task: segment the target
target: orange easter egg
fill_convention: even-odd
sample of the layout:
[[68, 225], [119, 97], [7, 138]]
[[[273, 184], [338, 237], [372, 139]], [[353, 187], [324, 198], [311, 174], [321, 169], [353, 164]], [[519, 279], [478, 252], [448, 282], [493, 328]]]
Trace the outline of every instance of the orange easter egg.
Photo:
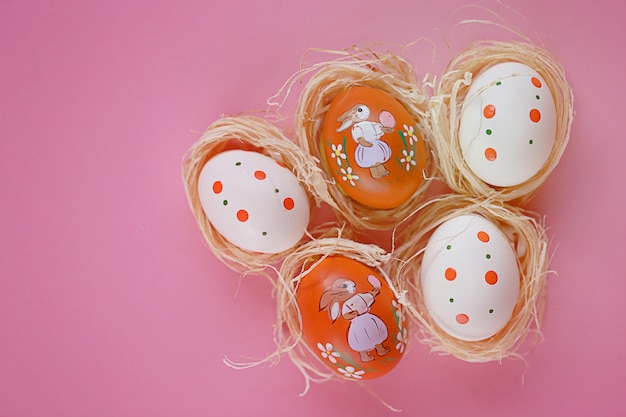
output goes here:
[[332, 256], [325, 259], [304, 277], [299, 284], [296, 297], [302, 319], [303, 337], [311, 349], [325, 365], [345, 378], [354, 380], [371, 379], [384, 375], [396, 366], [403, 355], [407, 341], [407, 332], [403, 312], [391, 289], [379, 271], [357, 261], [341, 256]]
[[383, 91], [369, 87], [355, 86], [345, 90], [332, 101], [325, 117], [320, 146], [326, 171], [334, 178], [337, 184], [344, 193], [356, 201], [366, 206], [377, 209], [390, 209], [402, 205], [417, 191], [422, 181], [427, 156], [424, 143], [415, 121], [401, 103]]

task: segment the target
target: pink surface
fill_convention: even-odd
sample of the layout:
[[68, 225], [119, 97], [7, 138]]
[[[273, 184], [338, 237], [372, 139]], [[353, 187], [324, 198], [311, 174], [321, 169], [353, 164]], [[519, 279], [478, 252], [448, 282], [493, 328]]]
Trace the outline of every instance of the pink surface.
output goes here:
[[[372, 1], [259, 2], [155, 1], [109, 2], [4, 0], [0, 5], [0, 416], [130, 416], [285, 415], [317, 416], [393, 414], [359, 385], [337, 382], [316, 385], [302, 398], [303, 380], [286, 356], [278, 364], [237, 371], [223, 365], [224, 354], [235, 360], [260, 359], [273, 350], [272, 331], [276, 312], [269, 281], [253, 275], [242, 280], [216, 260], [204, 245], [186, 201], [180, 176], [182, 156], [203, 130], [221, 115], [266, 109], [266, 101], [299, 66], [302, 55], [311, 47], [339, 49], [355, 44], [387, 43], [406, 44], [426, 36], [436, 47], [421, 41], [406, 53], [421, 73], [439, 74], [450, 57], [472, 41], [486, 38], [515, 39], [503, 30], [476, 24], [453, 27], [463, 18], [495, 18], [479, 7], [457, 8], [464, 2]], [[415, 342], [400, 366], [386, 377], [367, 384], [380, 397], [410, 415], [520, 415], [617, 416], [626, 414], [626, 341], [622, 308], [626, 285], [624, 261], [626, 150], [623, 128], [625, 10], [615, 2], [526, 1], [511, 10], [493, 1], [476, 1], [502, 15], [508, 24], [542, 42], [561, 60], [575, 93], [577, 113], [568, 150], [530, 207], [547, 217], [555, 272], [549, 282], [542, 340], [523, 361], [506, 360], [501, 364], [471, 364], [429, 353], [425, 346]], [[292, 114], [295, 100], [289, 99], [282, 112]]]

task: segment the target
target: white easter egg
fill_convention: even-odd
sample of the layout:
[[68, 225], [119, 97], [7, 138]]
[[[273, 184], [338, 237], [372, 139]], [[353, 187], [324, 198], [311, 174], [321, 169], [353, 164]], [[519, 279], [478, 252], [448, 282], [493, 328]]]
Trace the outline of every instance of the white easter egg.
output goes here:
[[208, 219], [218, 232], [235, 245], [245, 250], [263, 253], [279, 253], [293, 247], [303, 236], [309, 223], [310, 211], [309, 201], [306, 193], [292, 172], [274, 159], [257, 152], [238, 150], [233, 150], [220, 153], [211, 158], [202, 168], [198, 183], [198, 191], [202, 207]]
[[464, 159], [473, 173], [483, 181], [494, 186], [515, 186], [523, 183], [532, 177], [543, 167], [550, 155], [555, 142], [556, 128], [556, 109], [552, 94], [544, 79], [533, 69], [523, 64], [515, 62], [508, 62], [495, 65], [476, 75], [467, 93], [462, 106], [459, 129], [459, 140]]
[[437, 325], [448, 334], [458, 339], [468, 341], [477, 341], [491, 337], [503, 328], [511, 318], [519, 294], [520, 274], [516, 257], [511, 244], [496, 225], [480, 215], [472, 214], [458, 216], [441, 224], [432, 235], [425, 250], [421, 267], [421, 283], [424, 299], [428, 312]]

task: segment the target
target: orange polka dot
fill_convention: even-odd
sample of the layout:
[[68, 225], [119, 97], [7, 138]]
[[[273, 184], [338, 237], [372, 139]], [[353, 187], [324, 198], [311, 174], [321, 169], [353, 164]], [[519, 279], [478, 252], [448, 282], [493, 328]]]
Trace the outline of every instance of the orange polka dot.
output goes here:
[[217, 194], [221, 193], [223, 189], [223, 185], [221, 181], [215, 181], [213, 184], [212, 188], [214, 193]]
[[542, 84], [540, 80], [536, 77], [532, 77], [531, 80], [532, 83], [535, 87], [540, 88], [542, 87]]
[[490, 239], [490, 237], [487, 232], [481, 231], [477, 234], [478, 239], [482, 242], [488, 242]]
[[450, 267], [451, 268], [447, 268], [445, 272], [445, 278], [450, 281], [454, 280], [456, 278], [457, 274], [456, 270], [455, 269]]
[[498, 280], [498, 276], [496, 272], [492, 270], [489, 270], [485, 275], [485, 280], [488, 284], [492, 285], [496, 284]]
[[465, 324], [469, 322], [469, 316], [466, 314], [457, 314], [456, 317], [456, 321], [460, 324]]
[[486, 159], [490, 161], [494, 161], [497, 157], [497, 152], [492, 148], [487, 148], [485, 151], [485, 155]]
[[530, 119], [534, 122], [536, 123], [540, 121], [541, 117], [540, 111], [537, 109], [532, 109], [530, 112]]
[[283, 202], [283, 205], [286, 210], [292, 210], [295, 206], [294, 200], [291, 198], [285, 198]]
[[489, 119], [494, 117], [495, 116], [496, 110], [495, 106], [491, 104], [488, 105], [483, 108], [483, 114], [485, 118]]
[[239, 210], [237, 213], [237, 219], [241, 222], [245, 222], [248, 220], [249, 216], [248, 212], [245, 210]]
[[260, 170], [256, 170], [254, 174], [255, 178], [259, 180], [264, 180], [266, 177], [266, 173]]

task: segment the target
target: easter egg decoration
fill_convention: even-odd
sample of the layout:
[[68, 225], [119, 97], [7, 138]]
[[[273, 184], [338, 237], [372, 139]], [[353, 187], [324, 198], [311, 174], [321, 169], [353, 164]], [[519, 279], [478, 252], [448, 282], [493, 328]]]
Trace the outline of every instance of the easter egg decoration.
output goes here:
[[535, 70], [523, 64], [515, 62], [505, 62], [493, 66], [479, 73], [473, 81], [464, 100], [459, 128], [459, 140], [464, 158], [471, 170], [485, 183], [499, 187], [516, 186], [529, 180], [542, 168], [548, 159], [554, 145], [556, 132], [556, 111], [552, 94], [545, 81]]
[[483, 340], [494, 335], [508, 323], [518, 300], [520, 280], [516, 256], [509, 241], [494, 223], [477, 214], [465, 214], [450, 219], [438, 226], [427, 243], [420, 270], [420, 279], [424, 301], [429, 313], [437, 325], [450, 335], [460, 340], [471, 341]]
[[384, 92], [370, 87], [355, 86], [350, 87], [334, 98], [326, 114], [321, 139], [322, 153], [325, 169], [335, 180], [342, 192], [358, 202], [368, 207], [380, 209], [392, 209], [403, 204], [416, 192], [423, 181], [422, 172], [425, 168], [426, 153], [424, 143], [414, 120], [400, 103]]
[[340, 256], [333, 256], [324, 259], [301, 280], [296, 296], [302, 319], [302, 330], [304, 339], [312, 351], [317, 353], [324, 364], [340, 376], [351, 379], [369, 379], [379, 377], [387, 373], [396, 366], [403, 354], [406, 341], [406, 331], [399, 320], [400, 314], [397, 300], [379, 271], [355, 260]]
[[238, 150], [230, 150], [218, 154], [207, 161], [199, 174], [198, 189], [203, 210], [211, 223], [228, 241], [243, 249], [263, 253], [280, 253], [296, 245], [304, 235], [309, 223], [310, 206], [307, 194], [293, 173], [275, 160], [258, 152]]

